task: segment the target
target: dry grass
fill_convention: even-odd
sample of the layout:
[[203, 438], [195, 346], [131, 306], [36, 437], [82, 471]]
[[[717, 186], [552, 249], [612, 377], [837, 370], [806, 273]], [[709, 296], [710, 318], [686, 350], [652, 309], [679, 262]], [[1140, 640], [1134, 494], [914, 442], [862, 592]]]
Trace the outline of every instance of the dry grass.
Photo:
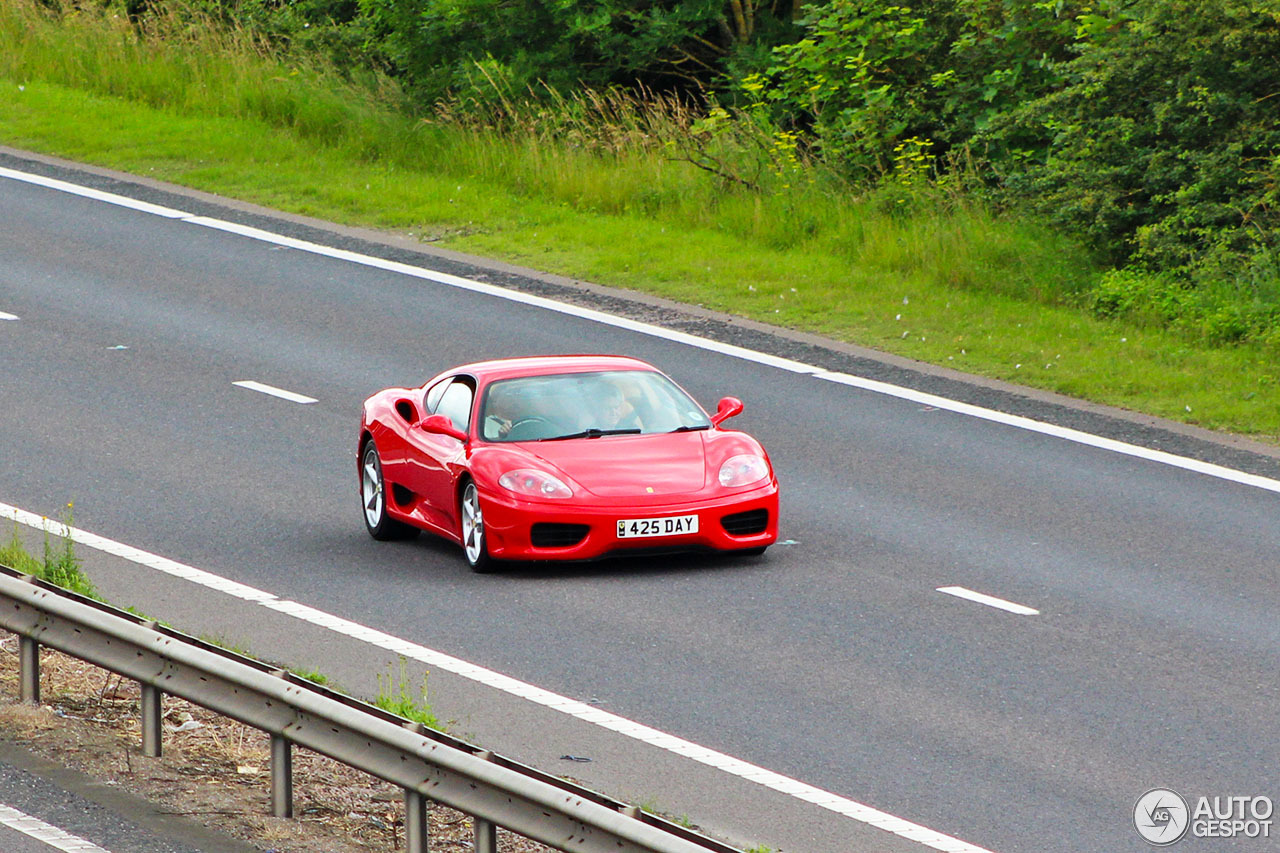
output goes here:
[[[164, 697], [164, 754], [157, 759], [142, 756], [138, 684], [48, 648], [41, 651], [42, 703], [39, 707], [18, 703], [18, 661], [16, 636], [0, 641], [0, 730], [4, 737], [50, 759], [148, 799], [168, 813], [183, 815], [256, 845], [283, 853], [361, 853], [394, 851], [404, 848], [404, 803], [402, 790], [315, 753], [295, 747], [293, 765], [295, 819], [277, 819], [270, 814], [270, 747], [268, 735], [174, 697]], [[431, 850], [471, 849], [473, 831], [469, 817], [434, 803], [430, 811]], [[550, 848], [499, 830], [499, 849], [505, 853], [542, 853]]]

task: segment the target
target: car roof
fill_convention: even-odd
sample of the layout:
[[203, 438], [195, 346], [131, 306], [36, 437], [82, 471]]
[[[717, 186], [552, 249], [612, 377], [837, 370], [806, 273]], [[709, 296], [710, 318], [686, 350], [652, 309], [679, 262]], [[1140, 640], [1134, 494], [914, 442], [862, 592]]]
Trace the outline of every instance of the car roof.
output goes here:
[[657, 371], [655, 367], [639, 359], [624, 356], [608, 355], [556, 355], [519, 357], [478, 362], [460, 366], [448, 372], [452, 374], [468, 373], [483, 382], [512, 377], [607, 370], [632, 370]]

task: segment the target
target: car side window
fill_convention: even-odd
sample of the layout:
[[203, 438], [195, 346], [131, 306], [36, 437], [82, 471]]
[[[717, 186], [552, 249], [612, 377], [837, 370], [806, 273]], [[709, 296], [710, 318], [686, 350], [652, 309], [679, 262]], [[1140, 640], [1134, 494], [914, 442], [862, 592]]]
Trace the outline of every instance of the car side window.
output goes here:
[[455, 427], [465, 432], [469, 427], [474, 391], [469, 382], [462, 379], [455, 379], [448, 386], [440, 397], [435, 413], [448, 416]]
[[430, 387], [426, 393], [424, 401], [424, 411], [429, 414], [435, 413], [441, 397], [453, 378], [452, 377], [441, 380]]

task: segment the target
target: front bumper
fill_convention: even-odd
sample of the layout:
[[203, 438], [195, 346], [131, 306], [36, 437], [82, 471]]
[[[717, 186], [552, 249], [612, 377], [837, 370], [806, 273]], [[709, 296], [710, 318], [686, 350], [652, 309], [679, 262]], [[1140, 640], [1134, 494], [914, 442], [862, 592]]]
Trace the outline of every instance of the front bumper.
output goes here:
[[[638, 504], [614, 503], [605, 506], [518, 500], [512, 496], [481, 493], [481, 505], [489, 553], [498, 560], [590, 560], [609, 555], [633, 552], [718, 550], [722, 551], [748, 550], [772, 545], [777, 539], [778, 511], [778, 491], [775, 483], [768, 483], [754, 490], [709, 499], [675, 500], [657, 505], [647, 501]], [[697, 533], [635, 538], [618, 538], [617, 523], [620, 519], [659, 518], [698, 515]]]

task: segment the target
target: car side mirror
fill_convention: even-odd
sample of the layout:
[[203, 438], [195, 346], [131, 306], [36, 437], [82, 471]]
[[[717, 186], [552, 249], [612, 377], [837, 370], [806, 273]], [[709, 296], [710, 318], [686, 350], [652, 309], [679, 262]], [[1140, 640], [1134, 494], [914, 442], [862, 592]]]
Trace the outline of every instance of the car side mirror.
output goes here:
[[744, 410], [744, 406], [741, 400], [735, 397], [724, 397], [719, 401], [716, 414], [711, 417], [711, 422], [714, 426], [718, 427], [722, 422], [739, 414]]
[[469, 440], [467, 434], [455, 427], [448, 416], [441, 414], [434, 414], [428, 416], [419, 423], [419, 427], [427, 433], [445, 435], [456, 439], [466, 444]]

